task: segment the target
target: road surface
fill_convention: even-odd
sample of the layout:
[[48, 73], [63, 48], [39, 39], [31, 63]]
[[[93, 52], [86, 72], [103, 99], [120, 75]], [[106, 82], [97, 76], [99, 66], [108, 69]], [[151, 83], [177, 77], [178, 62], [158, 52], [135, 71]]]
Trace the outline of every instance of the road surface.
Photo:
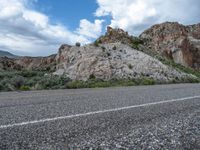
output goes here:
[[19, 92], [10, 92], [0, 93], [0, 149], [3, 150], [9, 149], [16, 150], [30, 149], [45, 150], [92, 149], [137, 149], [191, 149], [200, 149], [200, 84], [179, 84], [175, 85], [163, 85], [113, 88], [96, 89], [63, 90], [41, 91]]

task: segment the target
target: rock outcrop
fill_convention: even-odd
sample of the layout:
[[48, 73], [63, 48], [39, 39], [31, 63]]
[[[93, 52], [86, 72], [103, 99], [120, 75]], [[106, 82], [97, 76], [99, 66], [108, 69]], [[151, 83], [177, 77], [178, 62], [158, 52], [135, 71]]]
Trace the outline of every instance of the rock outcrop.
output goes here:
[[148, 48], [156, 51], [164, 56], [172, 59], [177, 63], [184, 65], [184, 66], [193, 68], [197, 70], [200, 70], [200, 24], [185, 26], [178, 23], [166, 22], [166, 23], [155, 25], [153, 26], [149, 29], [143, 32], [140, 36], [145, 42], [145, 44]]
[[131, 37], [128, 33], [121, 29], [114, 29], [108, 26], [107, 29], [107, 31], [105, 35], [100, 37], [101, 38], [97, 39], [98, 42], [104, 44], [112, 43], [121, 42], [123, 41], [124, 44], [128, 44], [132, 42], [132, 38]]
[[16, 63], [15, 62], [16, 59], [5, 57], [0, 57], [0, 70], [21, 70], [22, 69], [21, 65], [20, 65]]
[[50, 70], [54, 68], [56, 64], [55, 61], [55, 59], [56, 55], [50, 55], [52, 56], [44, 57], [23, 57], [19, 59], [16, 59], [15, 62], [16, 63], [22, 66], [22, 68], [30, 70]]
[[15, 58], [1, 57], [0, 60], [0, 68], [4, 70], [53, 70], [51, 71], [55, 70], [56, 65], [55, 60], [56, 55], [50, 55], [52, 56], [44, 57], [23, 57]]
[[182, 78], [191, 76], [177, 71], [163, 64], [159, 61], [144, 53], [131, 48], [130, 46], [119, 43], [110, 43], [108, 44], [100, 44], [98, 47], [92, 44], [81, 47], [65, 45], [62, 45], [56, 57], [57, 66], [57, 70], [54, 74], [60, 75], [61, 74], [66, 74], [69, 78], [79, 80], [88, 80], [91, 76], [99, 79], [103, 79], [107, 80], [111, 79], [130, 78], [148, 77], [153, 78], [156, 80], [167, 81], [172, 80], [175, 78]]

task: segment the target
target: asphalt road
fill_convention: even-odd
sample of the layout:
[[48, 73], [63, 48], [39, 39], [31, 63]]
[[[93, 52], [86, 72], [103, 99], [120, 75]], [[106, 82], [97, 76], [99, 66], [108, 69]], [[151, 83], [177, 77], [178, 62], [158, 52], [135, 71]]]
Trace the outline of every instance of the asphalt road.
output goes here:
[[0, 93], [0, 150], [21, 150], [26, 149], [49, 150], [88, 149], [137, 149], [176, 149], [181, 150], [185, 149], [200, 150], [200, 84], [180, 84], [178, 85], [163, 85], [149, 86], [94, 89], [66, 90], [41, 91], [19, 92], [10, 92]]

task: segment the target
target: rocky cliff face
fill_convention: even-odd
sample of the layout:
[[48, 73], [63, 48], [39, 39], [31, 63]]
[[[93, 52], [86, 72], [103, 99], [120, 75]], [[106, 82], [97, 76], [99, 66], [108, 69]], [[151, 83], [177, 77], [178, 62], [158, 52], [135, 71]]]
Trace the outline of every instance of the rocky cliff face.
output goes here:
[[56, 64], [55, 63], [55, 59], [56, 55], [50, 55], [52, 56], [44, 57], [23, 57], [19, 59], [17, 59], [16, 58], [15, 63], [20, 65], [21, 67], [22, 65], [22, 68], [30, 70], [48, 70], [53, 69], [53, 66], [54, 68]]
[[67, 45], [62, 45], [56, 57], [57, 66], [57, 70], [54, 74], [60, 75], [61, 74], [66, 74], [69, 78], [73, 79], [82, 80], [88, 80], [91, 76], [100, 79], [105, 79], [107, 80], [115, 78], [121, 79], [124, 78], [138, 78], [143, 76], [148, 77], [154, 78], [156, 80], [168, 81], [177, 78], [182, 78], [190, 76], [186, 74], [179, 72], [163, 64], [159, 61], [149, 56], [144, 53], [131, 48], [130, 46], [119, 43], [111, 43], [107, 44], [101, 44], [98, 46], [92, 45], [86, 45], [82, 47], [71, 46]]
[[132, 42], [132, 38], [134, 38], [134, 37], [129, 35], [128, 32], [123, 31], [125, 30], [119, 29], [114, 29], [110, 27], [107, 27], [107, 31], [105, 35], [100, 37], [98, 40], [97, 38], [97, 42], [104, 44], [113, 43], [119, 42], [123, 42], [123, 44], [130, 44]]
[[190, 67], [195, 69], [200, 70], [200, 24], [193, 25], [189, 26], [185, 26], [178, 23], [166, 22], [166, 23], [155, 25], [153, 26], [149, 29], [143, 32], [140, 36], [145, 42], [146, 46], [150, 49], [154, 50], [163, 55], [166, 57], [173, 59], [175, 62], [183, 65], [187, 67]]
[[22, 57], [11, 59], [13, 58], [1, 57], [0, 60], [0, 68], [6, 70], [55, 70], [56, 63], [55, 62], [55, 56], [57, 55], [50, 55], [52, 56], [44, 57]]

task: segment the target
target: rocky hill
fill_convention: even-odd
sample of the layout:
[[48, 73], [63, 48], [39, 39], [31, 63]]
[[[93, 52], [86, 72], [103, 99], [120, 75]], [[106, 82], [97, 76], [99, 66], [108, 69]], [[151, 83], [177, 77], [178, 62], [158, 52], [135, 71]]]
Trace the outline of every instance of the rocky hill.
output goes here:
[[188, 74], [165, 64], [152, 55], [148, 55], [148, 51], [153, 51], [172, 59], [176, 62], [193, 68], [198, 69], [199, 65], [199, 25], [187, 26], [180, 25], [177, 23], [165, 23], [160, 25], [156, 25], [146, 31], [140, 35], [140, 38], [131, 36], [126, 32], [121, 29], [113, 29], [108, 27], [106, 34], [97, 39], [94, 43], [82, 46], [78, 44], [75, 46], [64, 44], [60, 47], [57, 54], [46, 57], [22, 57], [13, 59], [5, 57], [0, 58], [0, 69], [7, 70], [42, 70], [49, 71], [55, 75], [65, 75], [71, 79], [76, 80], [86, 80], [93, 78], [106, 80], [115, 79], [128, 79], [146, 77], [159, 81], [166, 82], [174, 80], [195, 79], [195, 75]]
[[94, 44], [86, 45], [82, 47], [72, 46], [66, 45], [62, 45], [56, 57], [57, 70], [54, 74], [60, 75], [65, 73], [69, 78], [79, 80], [86, 80], [92, 77], [108, 80], [113, 79], [132, 78], [147, 77], [162, 81], [169, 81], [175, 78], [184, 78], [193, 77], [193, 76], [178, 71], [163, 64], [159, 61], [152, 57], [144, 53], [130, 47], [130, 46], [118, 42], [116, 43], [100, 44], [97, 46]]
[[182, 25], [176, 22], [165, 22], [167, 23], [159, 24], [155, 25], [143, 32], [140, 36], [145, 42], [146, 47], [159, 53], [166, 57], [172, 59], [177, 63], [181, 64], [187, 67], [190, 67], [195, 69], [200, 70], [200, 24], [193, 25], [187, 26]]

